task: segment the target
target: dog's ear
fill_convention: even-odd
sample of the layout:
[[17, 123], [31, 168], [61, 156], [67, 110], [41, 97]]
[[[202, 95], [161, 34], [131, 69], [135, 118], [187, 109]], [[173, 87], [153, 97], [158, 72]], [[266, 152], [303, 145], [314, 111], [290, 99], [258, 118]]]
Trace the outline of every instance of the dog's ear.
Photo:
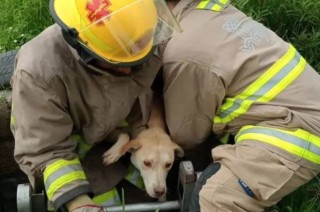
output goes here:
[[127, 143], [121, 148], [121, 153], [123, 156], [126, 152], [130, 152], [131, 153], [139, 149], [140, 147], [141, 149], [142, 144], [140, 143], [138, 139], [134, 139], [132, 140], [131, 140]]
[[175, 143], [173, 143], [173, 145], [174, 151], [176, 156], [180, 158], [184, 157], [184, 151], [180, 146]]

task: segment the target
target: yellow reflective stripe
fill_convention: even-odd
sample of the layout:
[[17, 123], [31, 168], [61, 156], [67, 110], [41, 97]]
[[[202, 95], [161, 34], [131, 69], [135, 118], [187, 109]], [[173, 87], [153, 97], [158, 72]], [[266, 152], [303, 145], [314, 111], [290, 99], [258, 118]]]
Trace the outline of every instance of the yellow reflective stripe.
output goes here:
[[221, 6], [217, 4], [215, 4], [211, 9], [211, 10], [216, 11], [221, 11], [222, 10], [222, 6]]
[[277, 84], [278, 85], [274, 87], [264, 96], [262, 96], [256, 101], [261, 102], [265, 102], [270, 101], [275, 97], [283, 90], [295, 80], [303, 71], [305, 67], [306, 63], [305, 59], [302, 57], [301, 56], [299, 62], [291, 72]]
[[307, 131], [300, 129], [294, 130], [296, 131], [292, 131], [277, 129], [267, 127], [248, 125], [246, 125], [239, 130], [238, 135], [242, 133], [243, 131], [256, 128], [261, 129], [265, 129], [277, 131], [293, 136], [294, 136], [303, 140], [310, 142], [314, 145], [320, 148], [320, 137], [313, 134]]
[[239, 138], [238, 142], [240, 142], [244, 140], [256, 140], [276, 146], [289, 152], [299, 157], [301, 157], [315, 163], [320, 164], [320, 156], [315, 154], [314, 153], [299, 147], [295, 145], [282, 140], [271, 136], [258, 134], [253, 133], [249, 133], [241, 136]]
[[54, 162], [46, 167], [43, 174], [44, 174], [44, 182], [46, 182], [49, 176], [53, 173], [64, 167], [72, 165], [76, 165], [80, 164], [80, 162], [78, 158], [71, 160], [63, 160], [65, 159], [58, 160]]
[[14, 116], [12, 115], [11, 114], [10, 120], [10, 124], [11, 126], [15, 126], [16, 122], [16, 120]]
[[119, 195], [115, 187], [107, 192], [100, 195], [94, 197], [93, 200], [96, 204], [104, 206], [116, 205], [120, 205], [121, 203]]
[[125, 120], [121, 121], [121, 122], [119, 126], [120, 127], [128, 127], [129, 125], [129, 123]]
[[55, 181], [50, 184], [49, 188], [47, 188], [47, 196], [50, 201], [56, 192], [57, 191], [66, 185], [74, 181], [79, 180], [86, 180], [86, 177], [84, 172], [82, 171], [77, 171], [69, 173], [68, 173], [55, 180]]
[[209, 0], [203, 0], [198, 4], [197, 8], [199, 9], [203, 9], [207, 7], [205, 6], [211, 1]]
[[71, 139], [77, 143], [76, 149], [76, 153], [77, 153], [79, 158], [82, 159], [86, 156], [87, 152], [91, 149], [92, 145], [87, 144], [84, 140], [80, 135], [73, 135], [72, 134]]
[[144, 188], [144, 183], [142, 178], [138, 169], [136, 169], [131, 163], [128, 168], [128, 172], [126, 176], [123, 178], [125, 179], [137, 187], [137, 188], [142, 189]]
[[85, 174], [82, 169], [80, 162], [78, 158], [77, 158], [73, 160], [63, 160], [65, 159], [55, 161], [55, 162], [47, 166], [45, 170], [44, 171], [44, 181], [48, 198], [50, 200], [51, 200], [55, 193], [64, 186], [69, 183], [78, 180], [86, 180], [86, 178]]
[[225, 5], [230, 2], [228, 1], [230, 0], [219, 0], [219, 2]]
[[[295, 133], [291, 133], [293, 134], [297, 137], [304, 140], [308, 140], [310, 142], [314, 145], [320, 148], [320, 140], [319, 142], [320, 138], [319, 137], [309, 132], [305, 131], [301, 129], [298, 129]], [[287, 132], [290, 133], [292, 132]]]
[[299, 55], [299, 54], [291, 44], [289, 50], [270, 68], [240, 94], [233, 98], [227, 98], [225, 103], [221, 107], [220, 111], [214, 118], [214, 123], [225, 123], [229, 122], [248, 111], [251, 105], [256, 102], [268, 102], [275, 98], [275, 97], [289, 85], [301, 74], [304, 69], [306, 62], [304, 58]]
[[227, 144], [229, 140], [230, 136], [230, 133], [226, 133], [226, 135], [225, 133], [221, 139], [220, 137], [220, 142], [223, 144]]
[[80, 145], [81, 149], [86, 150], [91, 150], [89, 149], [93, 146], [88, 144], [84, 141], [84, 139], [79, 135], [73, 135], [71, 136], [72, 140], [74, 140]]
[[271, 128], [266, 127], [248, 126], [244, 126], [238, 133], [236, 137], [236, 144], [245, 140], [255, 140], [263, 142], [280, 148], [293, 154], [297, 156], [305, 159], [317, 164], [320, 164], [320, 137], [319, 137], [301, 129], [294, 131], [289, 131]]
[[[16, 122], [16, 120], [14, 116], [13, 117], [13, 112], [11, 112], [10, 120], [10, 124], [11, 126], [15, 126]], [[13, 108], [13, 102], [11, 105], [11, 111], [15, 110]]]
[[222, 105], [221, 110], [226, 110], [233, 106], [235, 100], [238, 99], [245, 99], [252, 95], [256, 92], [264, 85], [268, 82], [269, 82], [272, 77], [276, 75], [276, 73], [280, 70], [293, 58], [295, 53], [295, 49], [291, 45], [288, 51], [287, 51], [285, 55], [281, 58], [274, 64], [263, 74], [247, 88], [240, 94], [238, 95], [234, 98], [228, 98], [227, 102], [226, 103]]
[[216, 11], [221, 11], [229, 2], [229, 0], [202, 0], [197, 6], [196, 8], [199, 9], [206, 9]]

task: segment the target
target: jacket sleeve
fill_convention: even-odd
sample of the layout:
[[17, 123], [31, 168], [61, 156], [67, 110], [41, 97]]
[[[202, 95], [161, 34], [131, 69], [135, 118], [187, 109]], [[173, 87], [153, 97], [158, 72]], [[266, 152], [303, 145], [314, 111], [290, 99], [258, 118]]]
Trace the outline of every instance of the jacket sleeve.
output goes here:
[[173, 140], [185, 148], [190, 148], [204, 141], [209, 135], [211, 131], [213, 122], [213, 118], [221, 105], [225, 95], [225, 88], [222, 80], [207, 66], [193, 62], [179, 61], [165, 63], [163, 70], [164, 82], [164, 99], [166, 118], [168, 128]]
[[67, 101], [60, 97], [48, 84], [24, 70], [16, 70], [11, 82], [12, 88], [12, 110], [11, 127], [15, 140], [15, 158], [20, 167], [28, 176], [31, 183], [33, 184], [35, 179], [43, 177], [46, 192], [49, 200], [53, 202], [56, 209], [58, 209], [68, 201], [81, 194], [90, 193], [89, 185], [79, 160], [77, 156], [74, 152], [76, 148], [76, 142], [72, 140], [73, 123], [67, 108]]

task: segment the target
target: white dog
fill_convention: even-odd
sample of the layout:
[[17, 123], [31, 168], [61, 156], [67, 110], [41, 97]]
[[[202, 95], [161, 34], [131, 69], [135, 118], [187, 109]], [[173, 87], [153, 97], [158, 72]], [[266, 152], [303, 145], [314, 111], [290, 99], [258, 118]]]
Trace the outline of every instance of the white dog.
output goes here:
[[161, 201], [165, 201], [167, 188], [166, 185], [166, 179], [168, 172], [171, 168], [176, 154], [179, 157], [183, 157], [184, 153], [181, 147], [174, 143], [166, 133], [164, 130], [159, 127], [153, 127], [143, 131], [134, 139], [130, 141], [128, 134], [121, 134], [118, 138], [117, 142], [108, 150], [103, 155], [103, 163], [107, 165], [115, 162], [127, 152], [131, 152], [131, 162], [140, 172], [144, 182], [146, 191], [150, 197], [157, 198]]

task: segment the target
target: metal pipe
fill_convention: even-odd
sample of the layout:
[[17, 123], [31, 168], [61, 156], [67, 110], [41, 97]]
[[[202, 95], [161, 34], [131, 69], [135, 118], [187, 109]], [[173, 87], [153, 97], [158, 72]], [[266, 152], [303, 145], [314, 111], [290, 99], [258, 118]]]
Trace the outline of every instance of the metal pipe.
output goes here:
[[116, 206], [104, 207], [104, 208], [106, 212], [124, 212], [122, 211], [129, 212], [140, 212], [153, 211], [159, 210], [160, 212], [166, 210], [166, 211], [171, 210], [178, 210], [180, 209], [180, 205], [179, 201], [168, 201], [166, 202], [145, 203], [133, 204], [124, 205], [124, 209], [123, 211], [123, 206]]

